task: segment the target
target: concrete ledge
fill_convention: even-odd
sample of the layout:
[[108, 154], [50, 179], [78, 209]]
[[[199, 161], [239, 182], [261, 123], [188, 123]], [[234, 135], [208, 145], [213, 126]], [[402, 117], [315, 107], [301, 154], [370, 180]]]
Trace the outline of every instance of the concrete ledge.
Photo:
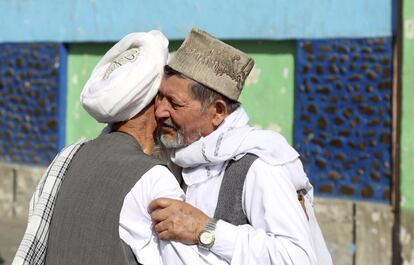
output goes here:
[[26, 219], [21, 218], [5, 217], [1, 217], [0, 220], [0, 260], [3, 259], [5, 264], [11, 264], [22, 238], [27, 225]]
[[0, 164], [0, 216], [12, 216], [13, 214], [14, 187], [13, 178], [13, 169], [10, 167], [4, 167], [4, 166]]
[[356, 229], [355, 233], [356, 237], [356, 264], [365, 265], [389, 265], [392, 261], [392, 229], [394, 218], [390, 205], [371, 203], [365, 203], [357, 202], [356, 205]]
[[[344, 200], [329, 198], [316, 198], [315, 203], [315, 212], [324, 235], [327, 244], [335, 265], [390, 265], [392, 256], [392, 228], [394, 220], [390, 205], [357, 201]], [[414, 257], [414, 251], [412, 245], [404, 243], [407, 249], [405, 249], [409, 258]], [[405, 241], [411, 240], [412, 234], [405, 232]], [[408, 252], [413, 250], [412, 255]]]
[[353, 258], [355, 247], [353, 241], [353, 203], [354, 202], [329, 198], [316, 198], [315, 203], [315, 212], [329, 250], [332, 256], [334, 265], [348, 265], [353, 264]]
[[403, 261], [403, 265], [414, 265], [414, 211], [404, 210], [403, 208], [401, 215], [400, 239], [402, 249], [401, 254]]
[[0, 216], [21, 218], [26, 218], [28, 211], [28, 206], [32, 195], [40, 179], [46, 168], [40, 167], [0, 163]]

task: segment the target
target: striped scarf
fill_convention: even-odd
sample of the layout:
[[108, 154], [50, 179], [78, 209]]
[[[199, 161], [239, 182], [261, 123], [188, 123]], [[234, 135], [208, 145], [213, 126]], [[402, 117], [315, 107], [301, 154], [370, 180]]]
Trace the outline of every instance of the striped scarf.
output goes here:
[[29, 209], [28, 224], [24, 235], [12, 264], [13, 265], [41, 265], [45, 263], [46, 254], [49, 229], [54, 207], [58, 192], [63, 181], [68, 167], [73, 157], [78, 150], [86, 141], [80, 141], [68, 146], [61, 151], [55, 158], [47, 169], [45, 173], [42, 177], [31, 199]]

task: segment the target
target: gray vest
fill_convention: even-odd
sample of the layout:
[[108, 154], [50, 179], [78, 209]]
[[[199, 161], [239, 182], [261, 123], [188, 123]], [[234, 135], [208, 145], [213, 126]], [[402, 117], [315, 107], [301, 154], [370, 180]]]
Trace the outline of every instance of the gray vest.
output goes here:
[[82, 146], [71, 162], [57, 197], [55, 208], [52, 217], [45, 264], [54, 265], [67, 264], [80, 265], [84, 264], [111, 265], [138, 264], [131, 250], [119, 237], [119, 217], [124, 198], [140, 178], [144, 174], [155, 165], [163, 163], [144, 154], [136, 141], [129, 135], [118, 132], [102, 135]]
[[246, 154], [244, 157], [237, 161], [231, 160], [228, 165], [225, 171], [219, 193], [218, 201], [214, 216], [215, 219], [220, 219], [236, 225], [248, 224], [249, 222], [242, 208], [242, 198], [243, 188], [246, 176], [251, 165], [258, 157], [252, 154]]

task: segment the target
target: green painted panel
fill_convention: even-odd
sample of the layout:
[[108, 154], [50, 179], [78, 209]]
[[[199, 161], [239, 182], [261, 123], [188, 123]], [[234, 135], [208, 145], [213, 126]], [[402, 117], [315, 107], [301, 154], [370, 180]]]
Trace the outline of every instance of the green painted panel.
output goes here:
[[248, 113], [250, 117], [250, 124], [255, 126], [280, 132], [287, 139], [289, 143], [293, 142], [294, 97], [294, 86], [295, 42], [257, 41], [255, 42], [242, 42], [230, 43], [234, 46], [248, 53], [254, 58], [256, 65], [248, 79], [240, 100]]
[[402, 114], [402, 125], [401, 148], [401, 170], [402, 178], [401, 182], [402, 198], [402, 207], [412, 209], [414, 209], [414, 158], [414, 104], [411, 102], [414, 97], [414, 1], [403, 1], [403, 16], [404, 28], [403, 51], [403, 73]]
[[93, 139], [98, 135], [104, 126], [89, 116], [89, 115], [82, 107], [79, 100], [82, 89], [94, 67], [102, 56], [111, 46], [110, 44], [94, 44], [74, 44], [69, 46], [68, 67], [68, 86], [66, 130], [66, 143], [69, 144], [81, 139]]
[[[250, 54], [256, 60], [256, 65], [247, 82], [241, 97], [241, 102], [249, 114], [251, 124], [262, 128], [275, 130], [281, 132], [291, 144], [293, 132], [294, 72], [294, 55], [295, 49], [294, 42], [254, 41], [237, 41], [229, 43]], [[103, 126], [91, 118], [82, 108], [79, 102], [80, 93], [95, 64], [110, 46], [109, 44], [75, 44], [70, 46], [69, 53], [69, 60], [67, 135], [67, 144], [82, 138], [91, 139], [98, 135]], [[175, 50], [180, 46], [181, 42], [172, 42], [169, 50]]]

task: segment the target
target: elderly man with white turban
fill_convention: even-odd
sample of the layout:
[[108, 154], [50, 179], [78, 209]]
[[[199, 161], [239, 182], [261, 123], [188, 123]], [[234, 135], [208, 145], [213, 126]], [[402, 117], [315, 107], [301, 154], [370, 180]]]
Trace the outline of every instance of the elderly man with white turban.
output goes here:
[[31, 200], [28, 225], [25, 234], [12, 264], [97, 264], [101, 265], [128, 264], [227, 264], [213, 254], [200, 255], [196, 245], [190, 246], [175, 242], [160, 241], [156, 236], [148, 209], [150, 202], [159, 197], [166, 197], [184, 200], [184, 194], [175, 178], [163, 163], [149, 156], [153, 153], [155, 144], [153, 138], [156, 127], [154, 112], [154, 98], [158, 91], [168, 54], [168, 41], [161, 32], [155, 30], [145, 33], [133, 33], [128, 35], [108, 51], [96, 66], [81, 95], [82, 105], [97, 121], [110, 124], [111, 130], [88, 142], [81, 142], [68, 146], [58, 154], [42, 178]]

